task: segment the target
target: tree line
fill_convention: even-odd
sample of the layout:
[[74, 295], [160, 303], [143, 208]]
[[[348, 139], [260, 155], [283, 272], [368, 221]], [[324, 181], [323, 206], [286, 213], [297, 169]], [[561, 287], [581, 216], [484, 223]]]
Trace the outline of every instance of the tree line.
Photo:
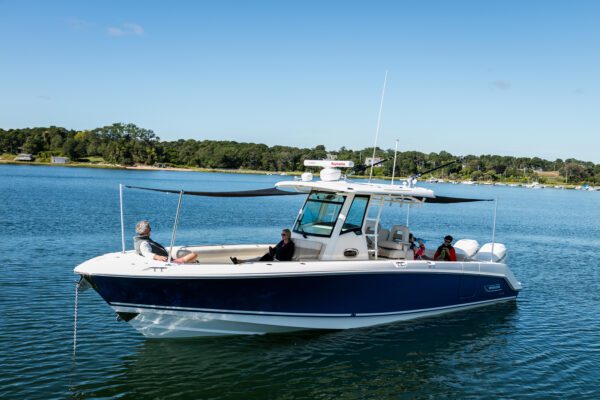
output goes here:
[[[66, 156], [75, 161], [89, 161], [100, 156], [107, 163], [127, 166], [136, 164], [153, 165], [159, 163], [167, 165], [219, 169], [240, 169], [266, 171], [305, 171], [304, 160], [334, 157], [340, 160], [351, 160], [357, 165], [365, 165], [366, 158], [372, 156], [374, 147], [354, 150], [343, 147], [338, 150], [327, 150], [322, 144], [311, 148], [299, 148], [287, 146], [271, 146], [255, 143], [241, 143], [233, 141], [193, 140], [161, 141], [152, 130], [141, 128], [133, 124], [116, 123], [91, 130], [77, 131], [55, 126], [31, 128], [0, 130], [0, 153], [8, 154], [27, 153], [33, 154], [40, 161], [49, 161], [51, 156]], [[555, 182], [600, 184], [600, 164], [573, 159], [548, 161], [537, 157], [517, 157], [494, 155], [468, 155], [460, 158], [445, 151], [428, 153], [406, 151], [397, 153], [395, 176], [408, 176], [435, 168], [456, 160], [453, 164], [432, 173], [432, 177], [451, 179], [468, 179], [476, 181], [524, 181], [537, 180], [542, 182], [552, 178]], [[376, 176], [392, 176], [394, 150], [376, 148], [376, 157], [387, 160], [373, 170]], [[558, 172], [556, 177], [550, 178], [543, 172]]]

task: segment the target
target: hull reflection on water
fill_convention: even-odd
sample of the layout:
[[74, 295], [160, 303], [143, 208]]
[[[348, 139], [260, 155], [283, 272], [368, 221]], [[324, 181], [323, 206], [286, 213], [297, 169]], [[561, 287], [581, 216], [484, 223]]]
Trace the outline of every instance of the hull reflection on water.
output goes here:
[[[310, 331], [264, 336], [205, 338], [201, 340], [143, 341], [133, 353], [123, 358], [120, 374], [103, 385], [111, 389], [95, 394], [130, 393], [136, 388], [145, 387], [146, 394], [158, 398], [202, 393], [202, 398], [276, 398], [288, 396], [299, 398], [315, 398], [319, 397], [359, 399], [376, 392], [379, 398], [395, 398], [413, 393], [438, 393], [455, 381], [451, 375], [440, 375], [440, 367], [454, 365], [457, 359], [480, 358], [478, 370], [495, 364], [497, 355], [504, 353], [510, 336], [515, 330], [517, 310], [515, 301], [438, 318], [346, 331]], [[349, 391], [348, 379], [352, 379], [357, 387], [364, 387], [366, 391]], [[472, 373], [462, 370], [463, 380]], [[496, 389], [495, 394], [503, 394], [502, 389]], [[191, 375], [195, 379], [183, 379]]]

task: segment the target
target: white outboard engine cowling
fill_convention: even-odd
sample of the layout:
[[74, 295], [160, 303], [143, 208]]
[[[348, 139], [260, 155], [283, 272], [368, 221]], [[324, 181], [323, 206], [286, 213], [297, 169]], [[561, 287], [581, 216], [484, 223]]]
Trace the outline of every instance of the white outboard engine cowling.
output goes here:
[[453, 246], [455, 249], [457, 260], [458, 261], [468, 260], [473, 258], [479, 249], [479, 244], [476, 240], [468, 239], [461, 239], [456, 242]]
[[[491, 262], [489, 261], [498, 262], [504, 262], [506, 257], [507, 251], [506, 246], [501, 243], [486, 243], [480, 249], [475, 256], [476, 261], [484, 261]], [[493, 248], [493, 256], [492, 253], [492, 246]]]

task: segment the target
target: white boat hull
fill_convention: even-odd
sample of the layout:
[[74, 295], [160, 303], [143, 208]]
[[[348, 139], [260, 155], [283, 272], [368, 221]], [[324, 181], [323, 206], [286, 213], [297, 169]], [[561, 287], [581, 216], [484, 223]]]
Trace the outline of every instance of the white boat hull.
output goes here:
[[505, 264], [489, 262], [445, 262], [393, 260], [379, 260], [352, 262], [336, 261], [308, 261], [277, 263], [261, 262], [238, 265], [215, 264], [169, 265], [152, 261], [135, 262], [140, 257], [132, 253], [112, 253], [89, 261], [77, 267], [76, 271], [117, 313], [121, 319], [128, 322], [143, 335], [153, 338], [168, 338], [272, 333], [312, 329], [351, 329], [432, 316], [516, 299], [521, 287]]
[[338, 330], [360, 328], [435, 316], [515, 300], [516, 296], [453, 306], [382, 315], [360, 315], [344, 317], [336, 317], [320, 315], [310, 316], [299, 315], [295, 316], [250, 315], [237, 312], [226, 313], [220, 312], [201, 312], [188, 310], [143, 308], [128, 306], [112, 306], [117, 313], [134, 313], [138, 315], [129, 322], [135, 329], [148, 338], [180, 338], [203, 337], [233, 335], [259, 335], [271, 333], [279, 333], [303, 330]]

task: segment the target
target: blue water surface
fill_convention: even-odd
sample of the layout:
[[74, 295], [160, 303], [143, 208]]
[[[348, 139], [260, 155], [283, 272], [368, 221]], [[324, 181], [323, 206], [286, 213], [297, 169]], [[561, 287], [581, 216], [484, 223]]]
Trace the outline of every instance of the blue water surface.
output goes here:
[[[438, 184], [429, 186], [441, 195], [498, 199], [496, 240], [509, 248], [509, 265], [524, 287], [518, 301], [440, 317], [357, 330], [182, 340], [148, 340], [114, 317], [114, 313], [93, 290], [79, 295], [77, 353], [73, 352], [76, 265], [96, 255], [120, 250], [119, 184], [205, 191], [244, 190], [271, 187], [276, 181], [290, 177], [187, 172], [110, 170], [56, 167], [0, 165], [0, 240], [3, 260], [0, 272], [0, 399], [94, 398], [285, 399], [557, 398], [600, 398], [600, 192]], [[303, 201], [303, 196], [237, 199], [185, 197], [176, 242], [189, 244], [277, 242], [280, 228], [290, 227]], [[410, 208], [410, 229], [435, 247], [446, 234], [485, 242], [492, 241], [494, 202], [433, 205]], [[124, 195], [127, 245], [130, 249], [135, 221], [149, 218], [153, 224], [153, 237], [164, 244], [170, 241], [178, 195], [126, 189]], [[407, 209], [395, 206], [384, 209], [383, 226], [406, 223]]]

